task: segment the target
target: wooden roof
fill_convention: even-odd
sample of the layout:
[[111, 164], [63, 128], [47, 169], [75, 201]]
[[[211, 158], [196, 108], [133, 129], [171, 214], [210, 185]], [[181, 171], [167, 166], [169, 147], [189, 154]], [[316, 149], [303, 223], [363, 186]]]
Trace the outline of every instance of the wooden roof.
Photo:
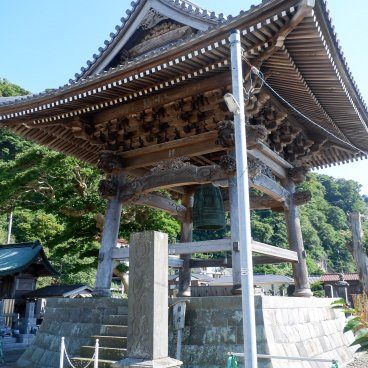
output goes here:
[[[269, 85], [304, 115], [297, 113], [280, 98], [263, 86], [267, 99], [261, 92], [254, 103], [258, 108], [247, 107], [251, 118], [261, 122], [268, 110], [288, 114], [279, 129], [292, 129], [288, 139], [278, 144], [279, 131], [269, 127], [268, 146], [294, 165], [306, 165], [317, 167], [343, 162], [367, 156], [368, 148], [367, 108], [351, 75], [341, 51], [324, 1], [303, 1], [269, 0], [235, 17], [226, 17], [207, 12], [187, 1], [170, 0], [141, 1], [135, 2], [126, 19], [84, 70], [66, 85], [47, 93], [11, 99], [0, 100], [0, 126], [6, 126], [16, 133], [34, 141], [96, 165], [101, 152], [116, 151], [127, 162], [126, 166], [135, 169], [155, 164], [148, 158], [154, 153], [160, 159], [172, 157], [173, 149], [200, 162], [208, 164], [217, 160], [216, 153], [227, 149], [215, 144], [218, 121], [232, 119], [223, 104], [222, 95], [231, 88], [229, 41], [229, 32], [236, 27], [241, 31], [246, 60], [259, 67], [266, 77]], [[146, 29], [142, 26], [152, 9], [163, 18]], [[157, 43], [162, 31], [168, 40], [165, 45]], [[183, 34], [179, 40], [173, 36]]]

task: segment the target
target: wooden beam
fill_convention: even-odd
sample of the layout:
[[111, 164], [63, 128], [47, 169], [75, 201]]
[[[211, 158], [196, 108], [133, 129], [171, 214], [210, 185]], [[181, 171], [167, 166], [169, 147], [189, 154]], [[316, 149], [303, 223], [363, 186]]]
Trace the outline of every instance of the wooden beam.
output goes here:
[[124, 167], [128, 170], [156, 164], [160, 161], [186, 156], [187, 157], [197, 156], [220, 151], [224, 151], [224, 147], [216, 144], [215, 142], [217, 138], [217, 131], [212, 131], [201, 134], [195, 135], [177, 140], [172, 141], [129, 151], [119, 153], [119, 157], [122, 158]]
[[287, 178], [287, 169], [293, 168], [293, 166], [268, 147], [263, 143], [259, 141], [254, 148], [248, 150], [248, 155], [261, 161], [268, 167], [269, 167], [276, 176], [282, 179]]
[[222, 251], [232, 251], [232, 245], [230, 239], [217, 239], [219, 240], [201, 241], [197, 242], [177, 243], [169, 245], [169, 255], [182, 254], [205, 253], [212, 253]]
[[[191, 259], [189, 263], [189, 268], [219, 267], [233, 268], [232, 258], [230, 256], [229, 258], [213, 259], [204, 260], [202, 259]], [[272, 256], [252, 256], [253, 265], [270, 264], [277, 264], [291, 262], [290, 259], [278, 257], [276, 258]]]
[[286, 249], [278, 247], [252, 240], [252, 252], [253, 252], [266, 256], [270, 256], [276, 259], [276, 258], [284, 260], [288, 260], [294, 262], [298, 262], [298, 257], [296, 252]]
[[231, 268], [232, 266], [231, 259], [222, 258], [220, 259], [207, 259], [209, 260], [203, 259], [190, 259], [189, 262], [189, 268], [195, 268], [216, 267], [222, 267]]
[[148, 193], [141, 195], [133, 200], [132, 203], [139, 205], [142, 205], [164, 211], [174, 216], [180, 216], [184, 214], [186, 210], [186, 207], [169, 198], [167, 198], [161, 195], [153, 193]]
[[251, 194], [250, 195], [250, 208], [259, 210], [262, 209], [270, 209], [278, 212], [284, 210], [285, 206], [284, 204], [266, 195], [262, 196], [258, 196]]
[[[169, 244], [169, 251], [168, 249], [169, 256], [174, 255], [182, 254], [205, 253], [213, 253], [223, 251], [231, 251], [233, 247], [230, 239], [217, 239], [219, 240], [214, 240], [195, 242], [181, 243]], [[275, 262], [271, 263], [290, 262], [298, 262], [298, 257], [296, 252], [252, 240], [252, 252], [253, 252], [268, 258], [264, 258], [264, 260], [272, 258]], [[114, 248], [112, 254], [112, 259], [125, 259], [129, 258], [129, 248]]]
[[[114, 247], [112, 250], [112, 254], [111, 259], [116, 260], [128, 260], [129, 258], [129, 247], [122, 248]], [[183, 261], [179, 258], [175, 256], [169, 256], [168, 261], [169, 267], [178, 268], [182, 267], [183, 263]]]
[[160, 189], [173, 187], [183, 185], [187, 185], [212, 182], [219, 180], [225, 180], [234, 174], [226, 172], [218, 165], [214, 165], [198, 167], [193, 165], [189, 165], [178, 169], [170, 169], [159, 171], [125, 184], [120, 189], [120, 199], [122, 202], [127, 201], [134, 197], [135, 195]]
[[289, 259], [280, 258], [276, 258], [271, 256], [254, 256], [252, 257], [253, 261], [253, 265], [270, 264], [276, 264], [292, 262], [296, 262], [298, 261], [293, 261]]
[[250, 185], [268, 195], [277, 201], [282, 202], [286, 204], [289, 198], [290, 194], [288, 191], [274, 180], [262, 173], [256, 176], [250, 180]]

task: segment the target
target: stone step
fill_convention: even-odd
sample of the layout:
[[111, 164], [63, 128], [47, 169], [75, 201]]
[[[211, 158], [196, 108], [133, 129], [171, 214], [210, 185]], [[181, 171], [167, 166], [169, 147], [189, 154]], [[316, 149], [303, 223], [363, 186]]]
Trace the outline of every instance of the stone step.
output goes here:
[[128, 316], [126, 315], [111, 315], [106, 318], [106, 324], [111, 325], [122, 325], [126, 326], [128, 323]]
[[[104, 360], [111, 360], [115, 361], [120, 360], [126, 357], [127, 353], [127, 349], [121, 348], [99, 347], [99, 359]], [[82, 346], [80, 350], [80, 356], [84, 358], [89, 358], [93, 357], [95, 351], [95, 347], [93, 346]]]
[[93, 335], [92, 338], [91, 345], [94, 345], [96, 339], [99, 339], [99, 343], [100, 347], [121, 348], [126, 348], [127, 346], [127, 337], [115, 336], [111, 336]]
[[2, 342], [3, 346], [16, 344], [17, 343], [17, 339], [16, 337], [6, 336], [2, 338]]
[[127, 326], [117, 325], [102, 325], [100, 329], [100, 334], [102, 335], [109, 336], [113, 336], [126, 337], [127, 335]]
[[[87, 358], [75, 357], [77, 358], [72, 358], [72, 362], [75, 366], [80, 367], [78, 366], [84, 367], [90, 362], [91, 362], [91, 359]], [[112, 363], [113, 365], [116, 361], [109, 360], [105, 360], [99, 359], [98, 364], [98, 368], [112, 368]], [[90, 363], [89, 367], [93, 367], [93, 362], [91, 363]]]
[[120, 306], [118, 307], [117, 314], [120, 315], [127, 315], [128, 313], [128, 303], [124, 304], [126, 305]]

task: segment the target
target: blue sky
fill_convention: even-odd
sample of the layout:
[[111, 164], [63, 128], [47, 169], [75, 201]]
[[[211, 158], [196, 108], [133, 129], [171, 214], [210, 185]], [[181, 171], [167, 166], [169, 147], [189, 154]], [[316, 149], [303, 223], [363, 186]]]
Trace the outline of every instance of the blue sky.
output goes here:
[[[86, 63], [109, 36], [131, 5], [131, 0], [0, 0], [0, 78], [5, 78], [33, 92], [40, 92], [47, 88], [54, 88], [66, 84]], [[366, 102], [368, 99], [368, 74], [365, 69], [368, 58], [368, 50], [363, 38], [366, 34], [366, 16], [368, 12], [368, 2], [364, 0], [356, 0], [349, 2], [341, 0], [329, 0], [329, 7], [340, 43], [353, 75]], [[354, 163], [317, 171], [333, 176], [356, 180], [363, 185], [362, 194], [368, 195], [368, 159]], [[221, 0], [191, 0], [205, 8], [226, 14], [238, 14], [240, 10], [248, 8], [260, 1], [234, 0], [225, 2]]]

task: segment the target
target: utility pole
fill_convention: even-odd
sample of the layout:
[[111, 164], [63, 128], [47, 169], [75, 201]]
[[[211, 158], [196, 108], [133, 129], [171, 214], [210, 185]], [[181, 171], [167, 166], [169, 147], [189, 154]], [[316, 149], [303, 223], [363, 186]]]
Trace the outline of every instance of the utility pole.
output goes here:
[[13, 215], [13, 211], [11, 211], [9, 215], [8, 231], [7, 236], [7, 244], [10, 244], [11, 240], [12, 229]]
[[245, 368], [257, 368], [257, 355], [255, 313], [254, 299], [253, 276], [253, 269], [251, 243], [250, 211], [247, 154], [246, 135], [246, 123], [248, 119], [245, 114], [243, 87], [242, 64], [242, 51], [239, 30], [233, 30], [230, 37], [232, 83], [232, 89], [233, 95], [225, 96], [225, 101], [232, 97], [235, 99], [236, 109], [231, 108], [228, 103], [229, 108], [234, 114], [235, 138], [236, 169], [238, 201], [239, 239], [240, 247], [240, 254], [242, 301], [243, 333], [244, 343], [244, 363]]

